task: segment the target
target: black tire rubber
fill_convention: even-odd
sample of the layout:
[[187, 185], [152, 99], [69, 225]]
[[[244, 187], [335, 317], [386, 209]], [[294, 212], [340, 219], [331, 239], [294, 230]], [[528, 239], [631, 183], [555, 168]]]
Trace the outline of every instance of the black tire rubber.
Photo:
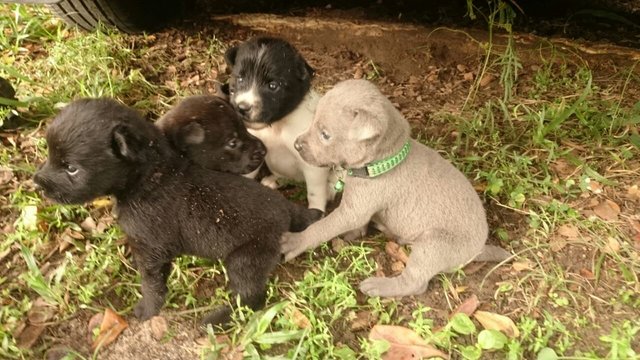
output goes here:
[[183, 13], [183, 3], [179, 0], [62, 0], [57, 3], [48, 5], [54, 12], [69, 24], [77, 26], [88, 31], [96, 30], [100, 23], [108, 27], [112, 27], [128, 33], [133, 33], [156, 30], [166, 25], [168, 21]]

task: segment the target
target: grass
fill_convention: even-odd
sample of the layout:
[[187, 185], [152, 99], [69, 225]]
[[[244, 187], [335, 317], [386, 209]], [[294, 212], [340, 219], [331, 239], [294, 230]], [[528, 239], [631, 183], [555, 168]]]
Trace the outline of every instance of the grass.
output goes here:
[[[281, 266], [269, 286], [269, 308], [256, 312], [244, 309], [235, 313], [235, 324], [222, 339], [219, 330], [210, 329], [201, 357], [214, 360], [236, 350], [251, 358], [377, 359], [390, 345], [366, 338], [372, 324], [404, 325], [456, 358], [559, 359], [631, 359], [639, 357], [640, 261], [629, 223], [637, 218], [637, 203], [627, 197], [627, 189], [638, 182], [638, 138], [640, 77], [635, 63], [614, 74], [602, 75], [571, 55], [544, 44], [533, 69], [509, 36], [504, 52], [488, 51], [480, 70], [502, 73], [501, 88], [494, 94], [482, 94], [479, 75], [467, 101], [459, 98], [460, 114], [436, 112], [431, 120], [444, 130], [436, 135], [420, 128], [415, 129], [422, 141], [439, 150], [472, 180], [487, 202], [493, 240], [517, 253], [513, 263], [475, 274], [467, 268], [435, 277], [426, 296], [402, 299], [365, 298], [356, 290], [358, 282], [377, 271], [376, 259], [384, 252], [383, 238], [370, 238], [337, 251], [327, 244], [290, 265]], [[23, 325], [36, 299], [41, 297], [55, 309], [48, 329], [55, 329], [75, 317], [100, 312], [108, 306], [129, 317], [139, 296], [139, 278], [130, 261], [128, 249], [108, 207], [98, 202], [82, 206], [59, 206], [42, 199], [28, 179], [47, 155], [42, 128], [59, 107], [75, 98], [86, 96], [112, 96], [154, 117], [166, 111], [175, 98], [208, 90], [225, 46], [218, 38], [197, 34], [175, 46], [190, 53], [183, 58], [157, 46], [157, 35], [126, 35], [108, 32], [85, 34], [67, 28], [42, 8], [1, 4], [0, 76], [10, 79], [17, 89], [22, 127], [1, 137], [0, 166], [13, 172], [14, 180], [0, 188], [1, 263], [0, 358], [15, 359], [37, 358], [60, 339], [53, 330], [29, 348], [19, 348], [15, 330]], [[164, 312], [189, 325], [214, 305], [232, 300], [217, 286], [225, 282], [223, 266], [200, 259], [185, 256], [175, 261]], [[512, 318], [521, 335], [513, 339], [483, 328], [474, 318], [459, 314], [449, 319], [447, 315], [470, 294], [478, 294], [486, 309]], [[609, 198], [621, 207], [616, 219], [606, 220], [594, 214], [592, 201], [601, 202]], [[385, 71], [370, 60], [372, 80], [376, 81]], [[576, 237], [564, 238], [559, 232], [566, 225], [576, 230]], [[94, 353], [78, 348], [75, 358], [93, 358]], [[363, 315], [371, 320], [361, 328], [351, 329]], [[519, 73], [525, 67], [530, 70], [528, 77]]]

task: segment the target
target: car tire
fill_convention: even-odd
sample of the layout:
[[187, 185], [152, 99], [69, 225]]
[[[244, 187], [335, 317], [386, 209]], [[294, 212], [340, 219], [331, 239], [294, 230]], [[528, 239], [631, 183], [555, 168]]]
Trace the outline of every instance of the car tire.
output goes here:
[[118, 29], [125, 32], [132, 33], [156, 30], [166, 25], [169, 20], [182, 13], [183, 7], [182, 1], [170, 0], [62, 0], [56, 3], [48, 5], [55, 13], [71, 25], [76, 25], [81, 28], [88, 31], [96, 30], [99, 24]]

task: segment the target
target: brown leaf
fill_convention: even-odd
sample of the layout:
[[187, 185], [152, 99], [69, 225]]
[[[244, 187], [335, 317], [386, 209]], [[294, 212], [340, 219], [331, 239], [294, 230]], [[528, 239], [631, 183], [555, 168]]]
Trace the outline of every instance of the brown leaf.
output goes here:
[[42, 298], [37, 298], [34, 302], [31, 308], [28, 313], [28, 319], [31, 324], [44, 324], [52, 318], [55, 313], [55, 307], [49, 304]]
[[477, 309], [480, 303], [479, 302], [478, 297], [474, 294], [473, 294], [457, 307], [454, 311], [449, 317], [453, 317], [455, 314], [459, 313], [463, 313], [469, 316], [471, 316]]
[[561, 158], [560, 158], [556, 160], [551, 164], [551, 167], [556, 173], [560, 178], [566, 178], [570, 176], [575, 172], [576, 168], [576, 167], [568, 163], [565, 159]]
[[602, 193], [602, 185], [598, 182], [593, 180], [589, 182], [589, 190], [595, 194], [599, 194]]
[[36, 342], [46, 327], [45, 325], [41, 324], [28, 324], [20, 333], [17, 338], [17, 343], [18, 347], [25, 349], [31, 348]]
[[514, 322], [508, 317], [494, 313], [490, 312], [482, 311], [476, 311], [473, 316], [478, 320], [485, 329], [490, 330], [497, 330], [502, 332], [508, 336], [516, 339], [519, 335], [519, 331]]
[[309, 319], [299, 310], [295, 307], [291, 307], [290, 315], [292, 322], [302, 329], [307, 329], [311, 328], [311, 324]]
[[90, 319], [87, 326], [88, 330], [87, 334], [88, 338], [88, 344], [92, 344], [99, 333], [100, 324], [103, 322], [104, 314], [105, 313], [95, 313]]
[[151, 331], [153, 337], [156, 341], [160, 341], [164, 337], [167, 332], [168, 326], [166, 321], [164, 317], [160, 316], [155, 316], [150, 319], [150, 323]]
[[375, 325], [371, 330], [369, 337], [370, 340], [384, 340], [388, 342], [390, 347], [381, 359], [386, 360], [396, 360], [415, 359], [433, 357], [439, 357], [444, 359], [448, 359], [448, 355], [442, 352], [436, 348], [430, 345], [414, 331], [405, 327], [390, 325]]
[[400, 261], [404, 264], [406, 264], [408, 260], [408, 256], [402, 247], [399, 246], [396, 242], [392, 241], [388, 241], [385, 246], [385, 250], [387, 254], [395, 260]]
[[608, 237], [607, 242], [603, 248], [604, 252], [611, 255], [614, 254], [618, 253], [620, 249], [620, 244], [618, 240], [612, 237]]
[[627, 197], [631, 200], [636, 201], [640, 201], [640, 190], [637, 184], [632, 186], [630, 186], [627, 191]]
[[0, 185], [3, 185], [8, 183], [14, 178], [14, 174], [12, 170], [9, 168], [4, 166], [0, 166]]
[[524, 261], [515, 262], [512, 264], [512, 268], [517, 272], [521, 272], [527, 270], [531, 270], [533, 269], [533, 265], [530, 260], [526, 260]]
[[92, 349], [94, 350], [98, 348], [98, 347], [103, 348], [114, 341], [121, 332], [125, 330], [128, 326], [127, 322], [110, 308], [106, 308], [104, 314], [102, 322], [100, 328], [99, 334], [92, 344]]
[[550, 248], [553, 252], [557, 252], [561, 250], [567, 245], [567, 241], [565, 238], [558, 236], [554, 236], [550, 239], [549, 244]]
[[593, 208], [593, 210], [597, 216], [603, 219], [608, 221], [617, 220], [618, 216], [620, 212], [620, 207], [614, 202], [610, 200], [606, 199], [606, 200], [600, 203]]
[[581, 268], [579, 272], [581, 276], [588, 280], [594, 280], [595, 278], [595, 274], [594, 276], [593, 272], [588, 269], [584, 268]]
[[472, 81], [474, 78], [474, 73], [472, 72], [468, 72], [463, 74], [463, 79], [466, 81]]
[[575, 240], [579, 238], [580, 233], [577, 227], [574, 225], [568, 224], [566, 224], [559, 227], [558, 226], [557, 233], [560, 235], [566, 238], [571, 240]]
[[351, 326], [351, 330], [354, 331], [358, 331], [364, 329], [368, 327], [376, 320], [370, 311], [361, 311], [357, 313], [356, 314], [356, 318], [352, 321]]
[[91, 233], [95, 231], [97, 225], [96, 224], [95, 220], [90, 216], [88, 216], [80, 225], [81, 228], [86, 231]]
[[480, 86], [483, 87], [484, 87], [490, 84], [495, 78], [493, 75], [487, 73], [481, 78], [480, 82]]

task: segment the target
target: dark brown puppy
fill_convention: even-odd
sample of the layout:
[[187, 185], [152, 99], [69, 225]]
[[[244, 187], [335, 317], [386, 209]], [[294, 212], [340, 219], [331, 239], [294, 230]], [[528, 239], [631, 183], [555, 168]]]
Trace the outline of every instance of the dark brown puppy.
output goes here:
[[[137, 266], [142, 276], [142, 298], [135, 308], [135, 315], [144, 320], [156, 315], [162, 307], [167, 290], [166, 283], [172, 259], [183, 253], [217, 260], [222, 259], [226, 267], [231, 290], [240, 297], [242, 303], [256, 310], [264, 305], [266, 280], [280, 259], [279, 236], [287, 230], [302, 231], [314, 217], [314, 213], [289, 202], [279, 193], [241, 176], [208, 170], [193, 164], [175, 151], [157, 127], [141, 118], [137, 112], [110, 99], [84, 99], [76, 101], [65, 107], [49, 126], [47, 133], [49, 158], [33, 178], [47, 196], [60, 203], [83, 203], [104, 195], [112, 195], [117, 199], [118, 222], [130, 239]], [[231, 308], [222, 307], [204, 317], [203, 323], [222, 324], [228, 321]]]
[[165, 134], [174, 148], [179, 151], [195, 163], [208, 169], [239, 174], [248, 174], [258, 169], [263, 162], [267, 150], [259, 139], [249, 134], [242, 121], [229, 103], [220, 97], [208, 95], [186, 97], [155, 123]]

